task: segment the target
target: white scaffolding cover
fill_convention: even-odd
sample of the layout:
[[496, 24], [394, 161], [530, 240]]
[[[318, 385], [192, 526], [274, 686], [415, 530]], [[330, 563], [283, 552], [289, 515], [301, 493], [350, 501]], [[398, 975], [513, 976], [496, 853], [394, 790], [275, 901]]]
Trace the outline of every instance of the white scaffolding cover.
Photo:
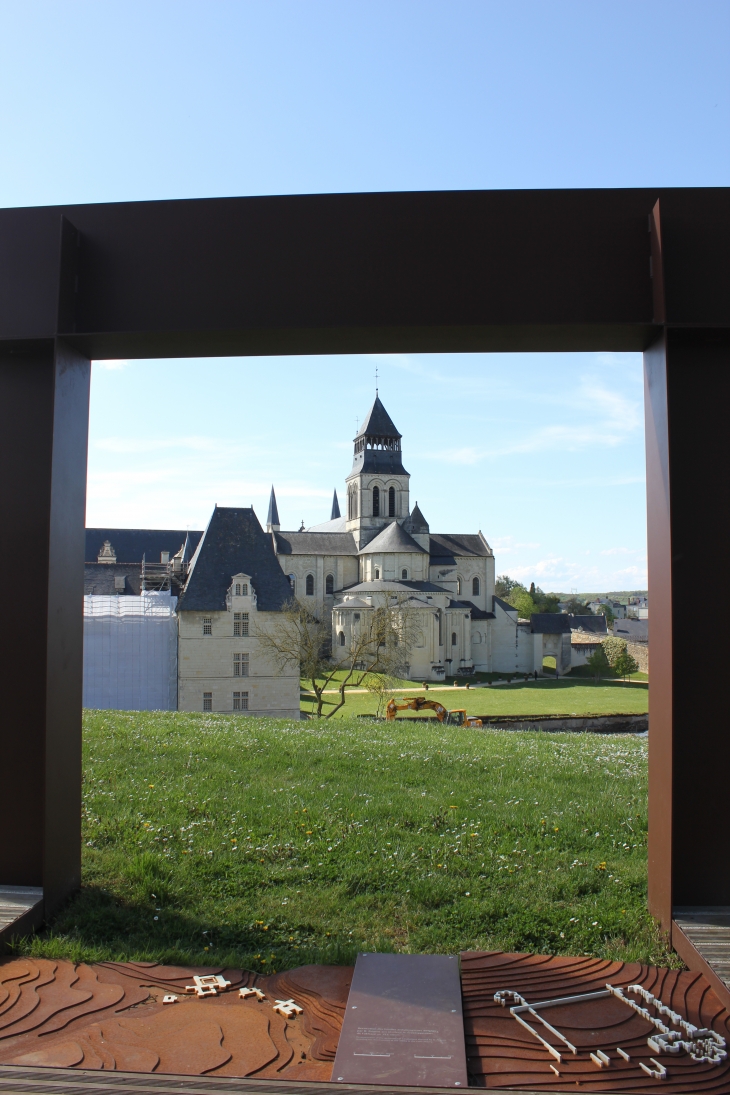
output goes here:
[[83, 705], [88, 708], [127, 710], [175, 710], [177, 706], [177, 618], [175, 614], [177, 599], [168, 592], [144, 592], [139, 596], [84, 596], [84, 644]]

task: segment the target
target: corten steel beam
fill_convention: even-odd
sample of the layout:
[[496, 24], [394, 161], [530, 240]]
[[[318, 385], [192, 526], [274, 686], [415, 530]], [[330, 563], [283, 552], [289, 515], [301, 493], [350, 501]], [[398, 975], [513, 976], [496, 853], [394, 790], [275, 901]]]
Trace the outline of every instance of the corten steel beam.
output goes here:
[[727, 750], [722, 672], [730, 653], [721, 627], [707, 643], [687, 621], [697, 586], [697, 540], [703, 565], [721, 575], [727, 539], [727, 464], [723, 417], [730, 362], [730, 190], [630, 190], [409, 193], [248, 198], [0, 210], [0, 378], [4, 501], [0, 553], [6, 575], [15, 575], [22, 557], [23, 579], [7, 583], [6, 654], [0, 662], [7, 717], [2, 728], [3, 784], [0, 807], [0, 846], [0, 883], [45, 884], [51, 907], [78, 884], [78, 849], [83, 497], [88, 358], [410, 351], [646, 350], [649, 543], [652, 632], [650, 787], [650, 905], [668, 929], [673, 901], [686, 905], [730, 903], [730, 857], [723, 818]]

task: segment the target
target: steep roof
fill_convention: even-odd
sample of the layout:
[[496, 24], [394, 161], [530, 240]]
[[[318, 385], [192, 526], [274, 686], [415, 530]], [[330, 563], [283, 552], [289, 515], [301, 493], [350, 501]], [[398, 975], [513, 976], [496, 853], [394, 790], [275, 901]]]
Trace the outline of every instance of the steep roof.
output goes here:
[[457, 556], [489, 557], [492, 553], [488, 545], [480, 533], [475, 534], [430, 534], [430, 553], [435, 565], [442, 563], [449, 563], [454, 564]]
[[498, 606], [505, 612], [513, 613], [517, 613], [517, 609], [502, 599], [495, 595], [492, 596], [493, 607]]
[[396, 428], [378, 396], [377, 395], [358, 433], [356, 438], [367, 436], [396, 438], [400, 439], [402, 436]]
[[429, 526], [416, 501], [416, 503], [411, 513], [402, 524], [408, 533], [429, 533]]
[[341, 516], [338, 498], [336, 488], [333, 494], [333, 498], [331, 512], [331, 520], [339, 519]]
[[202, 531], [98, 528], [86, 528], [85, 562], [96, 562], [100, 550], [106, 540], [110, 541], [119, 563], [141, 563], [144, 554], [148, 563], [160, 563], [162, 552], [168, 552], [170, 559], [177, 553], [188, 536], [192, 553], [203, 535]]
[[277, 503], [273, 484], [272, 484], [268, 511], [267, 520], [267, 526], [280, 525]]
[[403, 529], [401, 525], [394, 521], [388, 525], [371, 540], [360, 550], [359, 554], [384, 553], [425, 553], [424, 549]]
[[233, 575], [242, 572], [250, 575], [253, 588], [256, 594], [259, 611], [278, 611], [292, 595], [290, 585], [279, 564], [273, 551], [271, 537], [264, 532], [252, 508], [216, 507], [198, 549], [185, 590], [178, 604], [178, 609], [184, 611], [221, 611], [226, 609], [226, 595]]
[[357, 555], [357, 546], [352, 533], [341, 531], [320, 531], [310, 530], [291, 532], [278, 532], [273, 535], [277, 554], [282, 555], [325, 555], [329, 556], [344, 555]]

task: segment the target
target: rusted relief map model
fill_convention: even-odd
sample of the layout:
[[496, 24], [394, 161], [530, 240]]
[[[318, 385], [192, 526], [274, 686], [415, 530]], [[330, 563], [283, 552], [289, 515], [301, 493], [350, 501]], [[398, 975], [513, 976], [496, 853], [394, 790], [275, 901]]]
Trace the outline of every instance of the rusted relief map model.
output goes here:
[[580, 1090], [637, 1093], [659, 1087], [666, 1092], [730, 1092], [730, 1065], [727, 1052], [730, 1018], [702, 975], [633, 964], [614, 963], [589, 957], [565, 958], [500, 953], [462, 954], [462, 983], [468, 1063], [471, 1085], [533, 1090]]
[[[353, 971], [350, 967], [306, 966], [265, 978], [243, 970], [165, 967], [152, 963], [102, 963], [91, 965], [41, 959], [0, 959], [0, 1063], [161, 1073], [317, 1080], [331, 1079]], [[730, 1040], [730, 1017], [702, 975], [584, 957], [558, 958], [537, 955], [465, 952], [461, 956], [461, 986], [469, 1086], [532, 1091], [646, 1092], [730, 1094], [730, 1065], [719, 1039]], [[575, 1053], [527, 1011], [519, 1014], [560, 1054], [560, 1062], [509, 1010], [530, 1006], [575, 1048]], [[524, 1006], [509, 998], [504, 1008], [494, 995], [507, 988], [528, 1003]], [[553, 1006], [543, 1002], [595, 993], [600, 997]], [[670, 1037], [658, 1027], [657, 1020], [676, 1036]], [[692, 1052], [678, 1042], [694, 1043]], [[658, 1008], [644, 993], [661, 1002]]]
[[93, 966], [41, 959], [11, 959], [0, 963], [0, 1064], [12, 1064], [196, 1075], [247, 1076], [323, 1081], [329, 1080], [353, 970], [341, 967], [305, 967], [266, 978], [243, 970], [168, 967], [150, 963], [100, 963]]

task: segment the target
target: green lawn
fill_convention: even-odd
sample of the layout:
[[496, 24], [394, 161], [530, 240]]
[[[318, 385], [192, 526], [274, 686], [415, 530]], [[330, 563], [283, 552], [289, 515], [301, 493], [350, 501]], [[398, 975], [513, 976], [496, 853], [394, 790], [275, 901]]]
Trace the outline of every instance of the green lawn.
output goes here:
[[358, 719], [296, 722], [184, 713], [86, 712], [83, 821], [84, 886], [44, 933], [22, 943], [21, 952], [79, 960], [124, 959], [244, 966], [268, 970], [315, 961], [352, 961], [358, 948], [442, 952], [481, 948], [596, 955], [663, 964], [671, 959], [646, 911], [646, 740], [633, 737], [476, 731], [411, 722], [390, 724]]
[[[562, 715], [645, 714], [648, 709], [648, 684], [644, 682], [601, 681], [595, 684], [593, 680], [571, 677], [558, 680], [548, 678], [482, 688], [442, 688], [430, 687], [428, 693], [413, 682], [403, 682], [402, 686], [411, 689], [410, 695], [426, 695], [449, 708], [465, 708], [470, 715], [532, 715], [547, 714]], [[373, 694], [365, 692], [349, 692], [346, 704], [334, 717], [348, 717], [354, 715], [375, 714], [377, 710], [377, 699]], [[316, 710], [316, 706], [302, 693], [302, 712], [309, 713]], [[327, 694], [325, 710], [339, 701], [339, 696]], [[400, 712], [398, 718], [414, 717], [413, 713]], [[396, 700], [402, 702], [403, 693], [395, 692]]]

